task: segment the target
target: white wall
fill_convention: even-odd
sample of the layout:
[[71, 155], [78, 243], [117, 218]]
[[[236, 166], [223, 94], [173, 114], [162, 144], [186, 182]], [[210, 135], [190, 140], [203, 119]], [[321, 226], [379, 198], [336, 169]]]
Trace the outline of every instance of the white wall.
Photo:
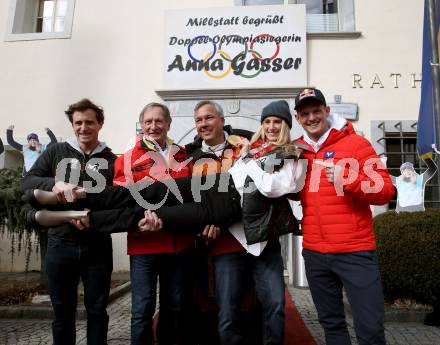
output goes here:
[[[28, 250], [24, 244], [19, 252], [17, 244], [18, 242], [18, 237], [15, 233], [14, 248], [15, 254], [12, 256], [12, 247], [11, 245], [12, 241], [12, 237], [6, 233], [0, 234], [0, 272], [20, 272], [24, 270], [26, 265], [26, 259]], [[29, 257], [29, 264], [28, 271], [36, 270], [40, 270], [40, 254], [35, 247], [36, 240], [35, 236], [31, 236], [30, 240], [32, 244], [31, 253]], [[27, 243], [24, 240], [23, 243]]]

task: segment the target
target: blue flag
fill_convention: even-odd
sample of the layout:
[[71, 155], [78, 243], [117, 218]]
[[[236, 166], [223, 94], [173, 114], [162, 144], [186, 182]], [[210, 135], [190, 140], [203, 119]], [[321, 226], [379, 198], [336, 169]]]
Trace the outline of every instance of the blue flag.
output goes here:
[[[424, 18], [423, 39], [422, 68], [422, 74], [421, 97], [417, 131], [417, 151], [422, 159], [432, 158], [433, 145], [436, 143], [435, 132], [435, 118], [433, 94], [433, 86], [430, 60], [431, 54], [431, 44], [429, 35], [428, 6], [428, 0], [425, 0]], [[440, 7], [437, 1], [436, 3], [435, 16], [436, 17], [435, 26], [435, 30], [438, 41], [440, 40]]]

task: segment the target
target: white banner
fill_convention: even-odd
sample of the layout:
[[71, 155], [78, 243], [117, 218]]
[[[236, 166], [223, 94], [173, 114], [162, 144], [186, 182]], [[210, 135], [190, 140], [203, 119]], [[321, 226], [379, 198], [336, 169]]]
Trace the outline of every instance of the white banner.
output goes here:
[[223, 8], [172, 10], [166, 11], [164, 82], [164, 89], [192, 89], [284, 87], [302, 87], [307, 85], [306, 28], [305, 5], [285, 5], [283, 6], [242, 6]]

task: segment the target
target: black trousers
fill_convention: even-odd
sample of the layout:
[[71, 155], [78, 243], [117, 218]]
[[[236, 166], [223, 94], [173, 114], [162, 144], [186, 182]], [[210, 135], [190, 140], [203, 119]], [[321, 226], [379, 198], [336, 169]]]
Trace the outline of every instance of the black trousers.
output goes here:
[[126, 186], [108, 186], [100, 193], [87, 193], [87, 206], [92, 210], [89, 214], [91, 226], [99, 231], [108, 233], [132, 231], [137, 228], [138, 221], [143, 218], [145, 209], [154, 210], [163, 221], [165, 230], [172, 227], [174, 231], [189, 228], [181, 225], [191, 225], [197, 232], [207, 224], [227, 225], [241, 218], [240, 194], [236, 191], [231, 175], [227, 173], [223, 173], [204, 177], [188, 177], [154, 182], [144, 188], [138, 185]]
[[106, 309], [108, 302], [112, 270], [112, 244], [111, 237], [103, 236], [99, 242], [74, 242], [51, 236], [48, 240], [48, 245], [46, 257], [46, 271], [48, 279], [48, 284], [54, 315], [52, 324], [53, 344], [58, 345], [76, 345], [76, 337], [77, 288], [81, 278], [84, 286], [84, 303], [87, 313], [87, 345], [100, 345], [107, 344], [108, 323], [109, 319]]
[[304, 249], [302, 253], [305, 261], [306, 274], [312, 297], [318, 313], [319, 321], [324, 328], [327, 345], [351, 345], [350, 336], [347, 329], [343, 300], [342, 288], [345, 288], [352, 311], [357, 340], [359, 345], [385, 345], [384, 323], [384, 306], [382, 288], [376, 253], [372, 251], [362, 251], [347, 253], [320, 253]]

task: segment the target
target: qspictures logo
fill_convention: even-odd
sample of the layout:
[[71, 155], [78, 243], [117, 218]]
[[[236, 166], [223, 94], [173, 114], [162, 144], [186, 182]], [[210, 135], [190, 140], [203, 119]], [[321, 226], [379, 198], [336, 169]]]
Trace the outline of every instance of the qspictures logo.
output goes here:
[[[378, 157], [373, 157], [360, 164], [355, 158], [344, 158], [336, 161], [332, 158], [323, 160], [315, 159], [311, 164], [305, 159], [299, 159], [297, 163], [298, 167], [303, 172], [296, 182], [298, 192], [302, 191], [305, 186], [305, 179], [309, 178], [307, 193], [319, 193], [322, 180], [321, 176], [325, 176], [327, 168], [334, 170], [334, 178], [333, 185], [337, 196], [341, 197], [345, 196], [345, 187], [354, 184], [359, 184], [359, 189], [365, 194], [381, 192], [384, 186], [384, 178], [378, 171], [387, 169], [384, 164]], [[155, 152], [147, 152], [141, 157], [137, 159], [134, 163], [148, 160], [152, 162], [149, 172], [141, 180], [135, 181], [131, 167], [132, 163], [131, 150], [124, 157], [124, 172], [126, 183], [122, 186], [129, 190], [134, 200], [144, 209], [156, 210], [165, 204], [169, 193], [173, 194], [182, 204], [184, 202], [176, 181], [171, 175], [170, 170], [176, 171], [186, 168], [192, 159], [187, 159], [181, 162], [174, 159], [175, 152], [170, 152], [171, 159], [166, 165], [162, 156]], [[100, 169], [108, 169], [108, 162], [103, 159], [92, 159], [85, 168], [85, 172], [94, 180], [85, 182], [83, 186], [87, 193], [100, 193], [106, 187], [106, 178], [92, 167], [96, 166]], [[65, 159], [59, 163], [55, 180], [68, 182], [78, 186], [81, 167], [70, 159]], [[204, 176], [191, 176], [191, 193], [195, 202], [201, 202], [201, 191], [213, 188], [217, 177], [215, 173]], [[141, 191], [154, 183], [162, 183], [166, 185], [168, 192], [162, 201], [153, 203], [143, 198]], [[276, 166], [283, 162], [274, 154], [265, 158], [271, 160], [271, 164], [265, 164], [264, 169], [266, 173], [273, 173]], [[229, 178], [223, 176], [218, 185], [218, 192], [228, 192]], [[208, 167], [216, 165], [217, 161], [209, 162], [210, 158], [205, 158], [202, 164]], [[251, 193], [257, 188], [253, 185], [243, 191], [245, 193]]]

